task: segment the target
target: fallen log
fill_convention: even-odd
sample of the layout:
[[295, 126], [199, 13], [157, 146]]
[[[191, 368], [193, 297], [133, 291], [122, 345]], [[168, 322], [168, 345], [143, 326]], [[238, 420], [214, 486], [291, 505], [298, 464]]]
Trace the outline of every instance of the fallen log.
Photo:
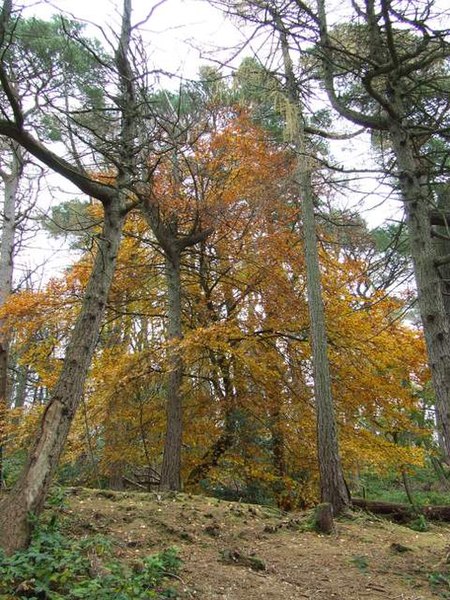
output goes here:
[[419, 514], [423, 514], [427, 520], [438, 520], [450, 522], [450, 505], [441, 505], [413, 506], [405, 504], [368, 500], [363, 498], [352, 498], [352, 505], [372, 513], [377, 514], [384, 515], [393, 519], [398, 522], [406, 522], [414, 518]]

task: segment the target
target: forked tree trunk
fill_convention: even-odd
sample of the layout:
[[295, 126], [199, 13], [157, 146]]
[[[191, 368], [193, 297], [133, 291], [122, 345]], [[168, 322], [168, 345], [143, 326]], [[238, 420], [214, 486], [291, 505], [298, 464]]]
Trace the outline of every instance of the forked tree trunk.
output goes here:
[[[167, 381], [166, 412], [166, 430], [161, 471], [160, 490], [180, 490], [182, 486], [181, 474], [182, 458], [183, 412], [183, 401], [181, 388], [183, 369], [183, 361], [181, 352], [177, 346], [177, 342], [182, 339], [182, 321], [181, 298], [182, 294], [181, 271], [181, 257], [186, 248], [193, 246], [205, 240], [212, 232], [211, 228], [203, 230], [193, 231], [188, 235], [184, 236], [179, 233], [176, 216], [170, 216], [167, 221], [163, 220], [158, 202], [150, 193], [143, 207], [143, 214], [151, 228], [164, 253], [165, 259], [165, 275], [167, 291], [167, 338], [169, 343], [168, 354], [169, 371]], [[177, 164], [175, 159], [175, 178], [178, 178]]]
[[93, 267], [79, 316], [75, 324], [67, 349], [61, 372], [43, 416], [28, 458], [26, 466], [19, 480], [12, 490], [0, 503], [0, 538], [2, 547], [8, 554], [27, 546], [31, 531], [28, 514], [39, 514], [64, 447], [72, 420], [82, 397], [84, 385], [95, 348], [115, 267], [124, 218], [116, 204], [110, 204], [106, 210], [103, 229]]
[[180, 350], [174, 345], [182, 338], [180, 252], [173, 251], [170, 257], [166, 256], [165, 267], [165, 272], [168, 295], [167, 314], [167, 338], [170, 345], [168, 350], [169, 354], [169, 370], [167, 382], [167, 390], [166, 409], [167, 423], [160, 483], [160, 490], [181, 490], [181, 457], [182, 447], [183, 413], [181, 387], [183, 366], [183, 362]]

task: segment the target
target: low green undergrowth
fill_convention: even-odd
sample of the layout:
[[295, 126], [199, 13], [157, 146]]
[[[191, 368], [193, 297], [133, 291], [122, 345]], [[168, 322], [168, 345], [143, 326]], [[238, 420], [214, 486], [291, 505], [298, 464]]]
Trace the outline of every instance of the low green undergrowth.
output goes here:
[[100, 536], [92, 536], [81, 539], [73, 539], [64, 534], [57, 520], [53, 516], [45, 524], [40, 523], [36, 525], [31, 545], [26, 550], [18, 552], [9, 558], [0, 553], [0, 600], [11, 600], [15, 598], [27, 598], [33, 600], [142, 600], [176, 598], [177, 594], [168, 584], [168, 579], [178, 571], [180, 564], [176, 549], [171, 548], [158, 554], [135, 561], [132, 565], [128, 565], [114, 557], [112, 544], [107, 538]]
[[444, 600], [450, 600], [450, 574], [437, 571], [429, 574], [429, 582], [432, 589], [435, 595]]
[[[431, 465], [427, 464], [424, 468], [415, 468], [408, 473], [407, 478], [414, 505], [418, 507], [429, 505], [450, 505], [450, 478], [446, 481], [443, 473], [449, 477], [447, 470], [442, 470], [442, 480], [440, 480]], [[356, 496], [362, 496], [370, 500], [376, 500], [397, 503], [408, 504], [409, 500], [402, 479], [401, 473], [394, 471], [381, 475], [368, 471], [361, 475], [352, 492]]]

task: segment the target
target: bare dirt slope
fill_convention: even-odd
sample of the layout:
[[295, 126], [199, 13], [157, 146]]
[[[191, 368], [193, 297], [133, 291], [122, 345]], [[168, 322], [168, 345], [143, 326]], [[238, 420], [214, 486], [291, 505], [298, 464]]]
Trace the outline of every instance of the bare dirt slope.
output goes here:
[[224, 501], [200, 496], [123, 493], [74, 489], [65, 512], [69, 518], [71, 532], [78, 535], [95, 532], [108, 535], [113, 539], [119, 556], [131, 561], [171, 546], [179, 548], [184, 563], [177, 582], [180, 598], [211, 600], [303, 600], [357, 600], [361, 599], [410, 600], [424, 600], [450, 597], [450, 567], [447, 563], [450, 528], [433, 524], [430, 531], [420, 533], [405, 527], [357, 513], [339, 521], [334, 535], [322, 536], [307, 530], [308, 514], [283, 514], [271, 508]]

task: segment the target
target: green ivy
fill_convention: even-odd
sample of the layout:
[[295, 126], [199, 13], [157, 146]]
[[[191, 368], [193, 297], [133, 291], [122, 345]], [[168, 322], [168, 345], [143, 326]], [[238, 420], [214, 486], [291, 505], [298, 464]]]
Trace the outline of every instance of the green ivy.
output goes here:
[[180, 562], [176, 549], [170, 548], [156, 555], [147, 557], [137, 562], [131, 568], [113, 556], [111, 541], [100, 535], [82, 539], [71, 539], [61, 531], [59, 524], [54, 518], [47, 523], [37, 525], [32, 542], [26, 550], [19, 552], [8, 558], [0, 550], [0, 600], [8, 600], [25, 597], [32, 600], [144, 600], [170, 598], [177, 598], [176, 592], [167, 586], [166, 578], [179, 570]]

